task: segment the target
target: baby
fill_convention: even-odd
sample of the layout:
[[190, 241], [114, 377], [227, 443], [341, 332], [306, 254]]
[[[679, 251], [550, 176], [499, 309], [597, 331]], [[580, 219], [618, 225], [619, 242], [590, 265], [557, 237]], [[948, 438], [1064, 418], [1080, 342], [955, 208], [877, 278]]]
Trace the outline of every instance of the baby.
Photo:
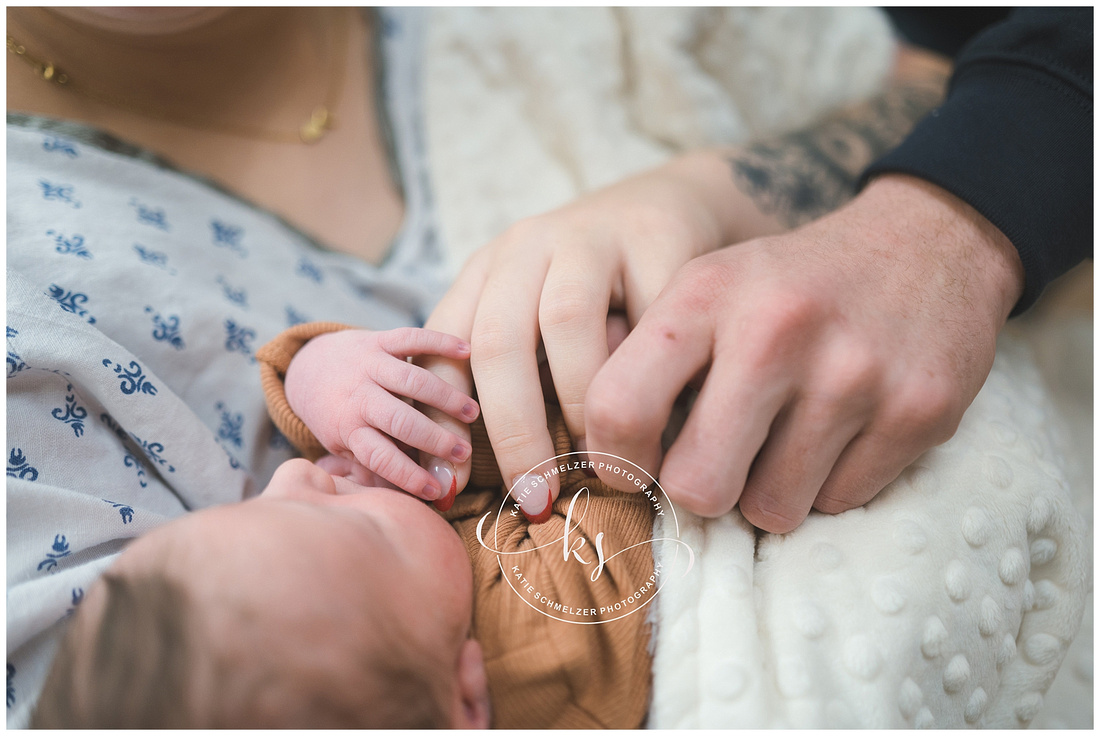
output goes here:
[[[619, 494], [576, 468], [559, 476], [561, 495], [537, 524], [501, 509], [505, 494], [482, 424], [473, 422], [472, 443], [444, 431], [398, 396], [418, 400], [469, 422], [477, 416], [477, 402], [404, 360], [417, 353], [464, 359], [470, 348], [455, 338], [424, 330], [333, 332], [339, 325], [309, 325], [291, 329], [261, 350], [265, 388], [276, 423], [310, 455], [332, 448], [344, 455], [292, 460], [280, 467], [263, 493], [245, 502], [202, 510], [157, 529], [132, 543], [92, 589], [74, 616], [41, 695], [32, 725], [49, 727], [639, 727], [647, 709], [651, 663], [644, 612], [583, 626], [547, 616], [516, 590], [502, 561], [522, 558], [525, 577], [540, 581], [542, 599], [583, 601], [594, 609], [636, 593], [655, 572], [649, 545], [653, 511], [641, 494]], [[601, 532], [613, 531], [617, 551], [596, 578], [564, 550], [594, 550]], [[568, 434], [556, 407], [546, 406], [558, 453], [570, 450]], [[453, 465], [473, 454], [470, 484], [458, 497]], [[397, 442], [438, 458], [430, 471], [415, 464]], [[403, 490], [379, 486], [380, 478], [433, 500], [436, 510]], [[300, 418], [291, 411], [285, 395], [310, 406]], [[578, 491], [587, 501], [569, 508]]]

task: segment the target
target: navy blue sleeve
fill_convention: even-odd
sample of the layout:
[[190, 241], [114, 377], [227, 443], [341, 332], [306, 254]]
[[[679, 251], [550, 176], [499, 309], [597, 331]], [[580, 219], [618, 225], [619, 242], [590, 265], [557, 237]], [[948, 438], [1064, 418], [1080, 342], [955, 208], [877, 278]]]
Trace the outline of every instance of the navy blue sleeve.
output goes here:
[[1093, 12], [1091, 8], [1023, 8], [974, 37], [958, 55], [945, 102], [921, 121], [902, 144], [871, 165], [863, 174], [861, 185], [875, 175], [893, 172], [913, 175], [938, 185], [967, 202], [1003, 232], [1018, 250], [1025, 270], [1025, 290], [1012, 315], [1028, 309], [1049, 282], [1092, 254], [1093, 236]]

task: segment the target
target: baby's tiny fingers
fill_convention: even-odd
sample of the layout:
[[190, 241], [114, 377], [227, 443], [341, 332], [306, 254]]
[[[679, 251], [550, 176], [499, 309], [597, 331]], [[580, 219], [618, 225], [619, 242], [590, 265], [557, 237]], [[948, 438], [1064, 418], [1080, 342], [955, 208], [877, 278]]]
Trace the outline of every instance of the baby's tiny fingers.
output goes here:
[[475, 401], [443, 379], [424, 368], [399, 360], [385, 359], [375, 368], [373, 378], [378, 384], [393, 394], [406, 397], [437, 409], [463, 422], [471, 422], [478, 416], [479, 408]]
[[378, 344], [385, 351], [395, 356], [404, 357], [419, 355], [436, 355], [459, 360], [470, 358], [471, 348], [468, 342], [452, 335], [428, 329], [408, 327], [389, 330], [377, 334]]
[[329, 454], [318, 459], [315, 464], [331, 475], [345, 478], [362, 487], [395, 487], [379, 475], [368, 469], [352, 458], [341, 457]]
[[389, 481], [399, 488], [417, 497], [430, 501], [438, 499], [448, 489], [441, 489], [438, 481], [426, 470], [422, 468], [395, 446], [393, 442], [379, 431], [369, 426], [362, 426], [351, 432], [346, 443], [356, 460], [366, 468]]
[[363, 419], [365, 423], [412, 447], [453, 462], [461, 462], [470, 458], [471, 448], [467, 440], [445, 429], [413, 407], [389, 394], [379, 391], [365, 406]]

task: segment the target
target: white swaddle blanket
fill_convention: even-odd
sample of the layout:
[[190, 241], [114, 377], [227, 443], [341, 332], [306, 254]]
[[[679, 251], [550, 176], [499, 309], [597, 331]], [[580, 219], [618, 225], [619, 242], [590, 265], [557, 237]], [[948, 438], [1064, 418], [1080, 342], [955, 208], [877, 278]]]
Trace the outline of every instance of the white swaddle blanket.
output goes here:
[[[1036, 716], [1079, 625], [1091, 583], [1091, 547], [1083, 517], [1075, 511], [1050, 403], [1023, 340], [1005, 336], [992, 375], [950, 442], [927, 453], [867, 507], [832, 517], [815, 514], [788, 536], [757, 535], [737, 511], [710, 521], [679, 512], [681, 538], [696, 550], [696, 570], [666, 586], [654, 612], [657, 634], [650, 727], [903, 727], [1091, 725], [1091, 653], [1083, 647], [1071, 656], [1070, 676], [1058, 680], [1058, 714]], [[443, 230], [453, 267], [516, 219], [545, 210], [663, 160], [677, 151], [708, 143], [734, 143], [795, 128], [834, 106], [867, 96], [882, 85], [894, 48], [885, 18], [869, 9], [439, 9], [433, 10], [426, 71], [428, 138]], [[1091, 483], [1091, 463], [1068, 476], [1078, 483]]]
[[661, 597], [652, 725], [671, 727], [730, 725], [776, 727], [1013, 727], [1027, 724], [1037, 715], [1068, 645], [1078, 629], [1088, 581], [1089, 557], [1082, 518], [1074, 509], [1050, 439], [1052, 418], [1025, 347], [1005, 338], [990, 377], [951, 441], [925, 454], [867, 506], [833, 517], [815, 514], [790, 535], [759, 535], [736, 512], [716, 521], [683, 515], [681, 537], [700, 553], [698, 569], [682, 579], [671, 578]]

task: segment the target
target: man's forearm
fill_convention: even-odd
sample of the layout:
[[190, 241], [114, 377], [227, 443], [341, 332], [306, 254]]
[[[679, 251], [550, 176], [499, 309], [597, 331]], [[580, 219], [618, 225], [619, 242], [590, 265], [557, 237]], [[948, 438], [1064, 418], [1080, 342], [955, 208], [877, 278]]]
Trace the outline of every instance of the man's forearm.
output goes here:
[[856, 194], [860, 175], [876, 159], [899, 144], [918, 122], [942, 101], [950, 68], [945, 59], [907, 50], [902, 53], [893, 82], [884, 92], [866, 101], [839, 111], [805, 129], [770, 140], [747, 145], [729, 157], [736, 186], [749, 196], [760, 210], [789, 228], [800, 226], [840, 207]]

